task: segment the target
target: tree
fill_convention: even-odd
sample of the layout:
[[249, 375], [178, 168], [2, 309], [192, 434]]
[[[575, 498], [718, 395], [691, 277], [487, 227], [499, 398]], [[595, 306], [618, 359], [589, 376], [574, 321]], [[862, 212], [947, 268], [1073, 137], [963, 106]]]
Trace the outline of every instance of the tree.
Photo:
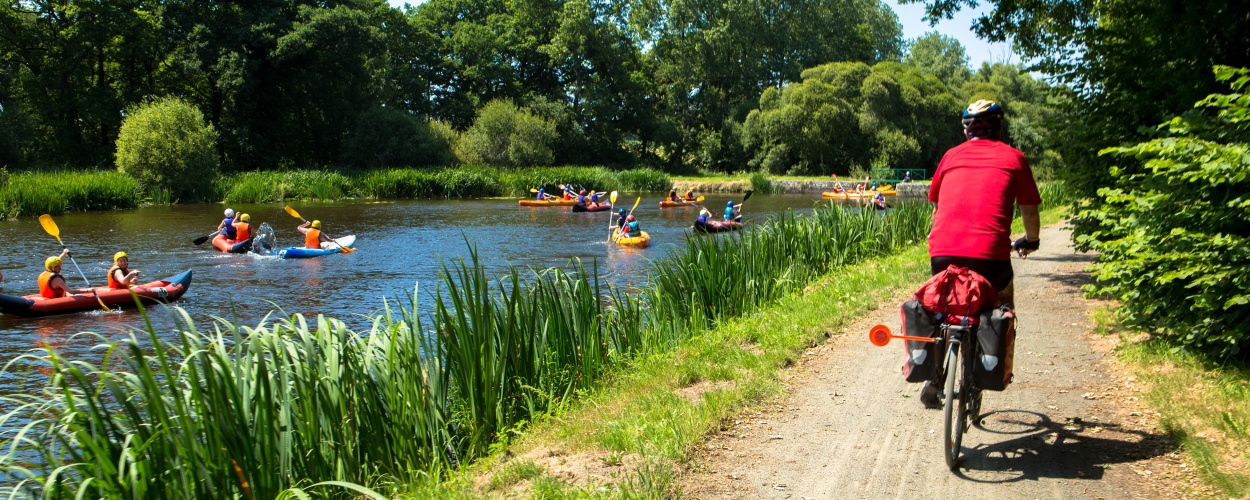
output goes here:
[[551, 146], [558, 138], [555, 124], [517, 107], [509, 100], [495, 100], [484, 106], [473, 126], [463, 134], [456, 146], [458, 156], [466, 163], [501, 167], [540, 166], [549, 165], [553, 158]]
[[907, 55], [902, 59], [905, 63], [915, 66], [925, 72], [932, 73], [951, 85], [957, 86], [969, 79], [968, 57], [962, 44], [955, 38], [935, 32], [930, 32], [909, 42]]
[[218, 159], [215, 149], [218, 134], [205, 120], [199, 110], [179, 98], [167, 97], [150, 101], [135, 108], [122, 123], [117, 142], [116, 163], [120, 172], [136, 179], [144, 190], [151, 194], [161, 191], [168, 193], [170, 199], [204, 200], [209, 196], [218, 171]]

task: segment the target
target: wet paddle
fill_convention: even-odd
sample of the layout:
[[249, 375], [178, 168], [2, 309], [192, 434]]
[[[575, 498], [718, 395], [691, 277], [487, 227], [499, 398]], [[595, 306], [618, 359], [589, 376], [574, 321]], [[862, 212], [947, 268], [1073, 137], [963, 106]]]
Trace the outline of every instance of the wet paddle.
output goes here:
[[[301, 215], [288, 205], [283, 208], [289, 215], [299, 219], [304, 222], [308, 222]], [[332, 238], [330, 239], [334, 244], [340, 248], [343, 253], [354, 253], [356, 250], [348, 247], [344, 247]]]
[[[609, 210], [610, 215], [608, 229], [609, 227], [609, 234], [608, 241], [612, 241], [611, 237], [613, 233], [613, 224], [611, 218], [616, 214]], [[612, 191], [609, 196], [610, 203], [614, 206], [616, 201], [618, 197], [618, 191]]]
[[221, 231], [216, 231], [206, 236], [202, 236], [194, 239], [193, 242], [194, 245], [200, 245], [204, 243], [213, 237], [219, 234]]
[[[61, 245], [63, 249], [67, 249], [66, 245], [62, 242], [60, 235], [59, 228], [52, 219], [49, 214], [43, 214], [38, 218], [45, 231], [56, 238]], [[108, 306], [104, 304], [71, 254], [69, 256], [76, 269], [81, 275], [102, 308], [111, 312], [112, 311]]]

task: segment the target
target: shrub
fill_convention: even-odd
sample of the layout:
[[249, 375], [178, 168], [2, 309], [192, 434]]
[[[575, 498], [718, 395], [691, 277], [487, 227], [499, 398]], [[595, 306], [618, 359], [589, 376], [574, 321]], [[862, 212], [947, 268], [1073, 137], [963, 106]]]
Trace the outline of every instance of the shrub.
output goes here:
[[555, 124], [519, 108], [508, 100], [494, 100], [482, 108], [474, 125], [460, 137], [456, 145], [457, 154], [463, 163], [512, 167], [549, 165], [553, 159], [552, 146], [558, 138]]
[[1146, 169], [1112, 168], [1117, 184], [1099, 189], [1102, 205], [1080, 213], [1083, 232], [1076, 240], [1081, 248], [1100, 253], [1093, 275], [1100, 281], [1090, 291], [1110, 294], [1123, 301], [1124, 324], [1165, 335], [1183, 344], [1217, 356], [1246, 355], [1245, 347], [1250, 338], [1250, 214], [1250, 100], [1242, 93], [1250, 80], [1250, 70], [1216, 67], [1219, 80], [1233, 80], [1234, 95], [1211, 95], [1197, 104], [1194, 111], [1160, 126], [1167, 136], [1134, 145], [1104, 149], [1101, 154], [1112, 155], [1127, 162], [1142, 161]]
[[392, 166], [427, 166], [450, 165], [455, 159], [451, 150], [455, 135], [446, 124], [423, 120], [405, 111], [392, 108], [378, 108], [362, 113], [358, 120], [354, 131], [345, 142], [342, 155], [344, 163], [372, 168]]
[[771, 182], [766, 174], [762, 172], [755, 172], [750, 177], [751, 184], [753, 190], [760, 194], [768, 194], [773, 192], [773, 187]]
[[123, 120], [117, 140], [116, 163], [119, 171], [136, 179], [143, 190], [150, 194], [163, 190], [171, 198], [206, 199], [211, 195], [213, 181], [217, 174], [219, 160], [215, 148], [218, 134], [205, 120], [199, 110], [179, 98], [167, 97], [150, 101], [139, 106]]

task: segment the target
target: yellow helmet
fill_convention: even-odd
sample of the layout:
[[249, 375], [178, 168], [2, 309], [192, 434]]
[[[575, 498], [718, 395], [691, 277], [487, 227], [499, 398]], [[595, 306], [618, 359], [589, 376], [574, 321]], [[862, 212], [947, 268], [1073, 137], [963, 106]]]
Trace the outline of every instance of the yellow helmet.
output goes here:
[[49, 257], [45, 260], [45, 268], [49, 271], [53, 271], [54, 268], [61, 265], [62, 261], [60, 257], [55, 256]]
[[250, 220], [250, 215], [245, 213], [241, 215], [240, 214], [239, 219], [241, 221], [246, 222]]
[[123, 251], [120, 251], [114, 254], [113, 261], [116, 263], [119, 259], [124, 258], [128, 258], [127, 254]]
[[319, 220], [315, 220], [311, 222], [311, 227], [320, 229], [321, 227], [321, 223]]

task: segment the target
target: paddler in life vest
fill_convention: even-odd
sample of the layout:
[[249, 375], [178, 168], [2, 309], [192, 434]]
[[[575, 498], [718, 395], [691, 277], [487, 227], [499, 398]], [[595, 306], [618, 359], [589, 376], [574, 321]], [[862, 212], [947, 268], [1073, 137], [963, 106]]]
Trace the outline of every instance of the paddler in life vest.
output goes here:
[[696, 222], [704, 223], [706, 224], [712, 216], [711, 212], [705, 208], [701, 208], [699, 215]]
[[136, 283], [140, 273], [138, 270], [132, 271], [128, 269], [128, 255], [123, 251], [119, 251], [114, 256], [114, 265], [109, 269], [107, 279], [107, 286], [111, 289], [124, 289], [128, 288]]
[[879, 210], [883, 210], [887, 208], [887, 205], [883, 193], [877, 192], [872, 199], [873, 206]]
[[678, 189], [675, 185], [668, 194], [668, 201], [675, 202], [680, 202], [681, 200], [678, 195]]
[[588, 207], [589, 202], [586, 190], [582, 189], [578, 194], [575, 204], [585, 207]]
[[626, 216], [624, 225], [620, 228], [618, 237], [622, 238], [627, 237], [637, 237], [641, 236], [641, 231], [638, 222], [632, 214]]
[[617, 225], [618, 229], [623, 228], [627, 221], [627, 211], [622, 208], [618, 210], [618, 218]]
[[321, 231], [321, 222], [318, 220], [312, 220], [314, 221], [302, 223], [297, 229], [305, 235], [305, 247], [315, 249], [328, 248], [332, 240]]
[[694, 192], [692, 188], [687, 190], [684, 196], [684, 201], [690, 202], [695, 201], [698, 199], [694, 196]]
[[217, 233], [224, 234], [228, 240], [236, 240], [236, 230], [233, 225], [235, 216], [235, 212], [233, 209], [227, 208], [224, 212], [225, 219], [222, 220], [217, 229]]
[[236, 220], [232, 225], [235, 229], [237, 241], [243, 241], [249, 239], [254, 235], [250, 223], [250, 215], [245, 213], [239, 215]]
[[45, 261], [45, 265], [46, 271], [40, 274], [38, 278], [38, 284], [41, 296], [45, 298], [57, 298], [66, 296], [93, 292], [89, 289], [80, 289], [68, 287], [64, 277], [60, 274], [62, 266], [62, 260], [69, 255], [70, 251], [66, 249], [58, 256], [48, 257]]
[[724, 221], [741, 221], [741, 216], [740, 214], [742, 205], [740, 204], [736, 206], [735, 205], [734, 201], [728, 201], [727, 206], [724, 212]]

